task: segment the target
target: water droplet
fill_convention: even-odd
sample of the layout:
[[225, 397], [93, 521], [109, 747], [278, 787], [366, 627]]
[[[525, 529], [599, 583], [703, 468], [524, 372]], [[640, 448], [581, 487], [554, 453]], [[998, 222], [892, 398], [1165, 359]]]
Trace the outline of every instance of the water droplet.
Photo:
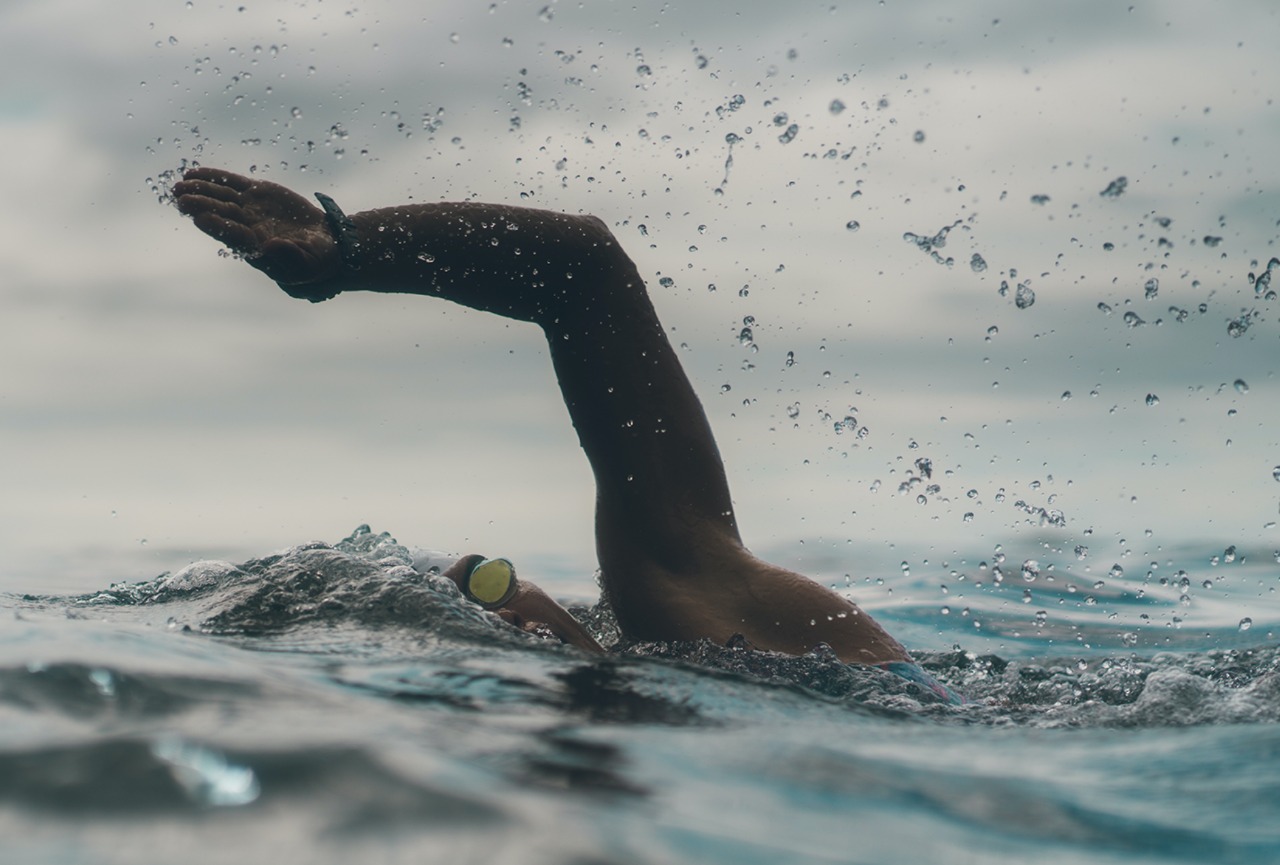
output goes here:
[[1159, 284], [1157, 278], [1151, 278], [1145, 283], [1144, 287], [1145, 299], [1150, 300], [1157, 297], [1159, 289]]
[[1121, 579], [1124, 575], [1124, 569], [1118, 564], [1113, 564], [1113, 565], [1108, 572], [1108, 576], [1113, 579]]
[[1133, 311], [1128, 311], [1124, 313], [1123, 319], [1125, 324], [1131, 328], [1136, 328], [1144, 325], [1145, 321]]
[[1243, 617], [1239, 622], [1239, 631], [1246, 631], [1251, 628], [1253, 623], [1251, 617]]
[[1051, 199], [1049, 195], [1045, 194], [1035, 194], [1030, 197], [1031, 203], [1042, 206], [1048, 203]]
[[1127, 177], [1121, 176], [1111, 181], [1105, 189], [1100, 192], [1100, 196], [1108, 198], [1117, 198], [1124, 194], [1127, 187]]
[[855, 220], [851, 220], [846, 223], [846, 229], [851, 232], [855, 232], [859, 230], [861, 226], [859, 222]]
[[1266, 299], [1274, 299], [1275, 295], [1270, 290], [1273, 271], [1280, 267], [1280, 259], [1273, 257], [1269, 262], [1265, 271], [1255, 277], [1252, 273], [1249, 275], [1254, 284], [1255, 291], [1257, 295]]
[[973, 272], [978, 273], [984, 272], [987, 268], [987, 263], [981, 255], [975, 252], [972, 256], [970, 262], [970, 266]]
[[1026, 582], [1034, 582], [1040, 574], [1040, 566], [1037, 560], [1029, 559], [1022, 564], [1021, 571], [1021, 575]]
[[1015, 306], [1019, 309], [1026, 309], [1032, 306], [1035, 302], [1035, 293], [1026, 282], [1018, 284], [1015, 295]]
[[917, 130], [913, 136], [913, 140], [917, 143], [923, 143], [925, 140], [925, 134], [923, 130]]
[[1249, 387], [1247, 383], [1242, 379], [1236, 379], [1233, 385], [1236, 391], [1242, 394], [1248, 393]]
[[1280, 482], [1280, 465], [1277, 465], [1273, 470], [1273, 477], [1276, 481]]
[[779, 143], [788, 144], [795, 139], [799, 131], [799, 125], [793, 123], [778, 137]]
[[720, 393], [727, 393], [731, 391], [731, 385], [727, 383], [722, 385], [720, 389]]
[[1158, 405], [1160, 401], [1158, 396], [1152, 393], [1146, 394], [1145, 401], [1146, 405], [1152, 407]]
[[843, 112], [847, 106], [839, 99], [833, 99], [829, 105], [830, 114], [837, 115]]

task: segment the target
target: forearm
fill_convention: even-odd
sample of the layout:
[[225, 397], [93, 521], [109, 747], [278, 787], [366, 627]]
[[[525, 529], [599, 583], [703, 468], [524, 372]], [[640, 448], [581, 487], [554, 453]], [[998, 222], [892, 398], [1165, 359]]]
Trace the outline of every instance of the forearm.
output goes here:
[[476, 203], [439, 203], [385, 208], [353, 214], [350, 218], [354, 252], [334, 280], [315, 288], [324, 294], [355, 290], [413, 293], [440, 297], [477, 309], [547, 325], [568, 314], [578, 319], [597, 308], [596, 294], [609, 288], [611, 272], [631, 265], [605, 225], [596, 218], [508, 206]]

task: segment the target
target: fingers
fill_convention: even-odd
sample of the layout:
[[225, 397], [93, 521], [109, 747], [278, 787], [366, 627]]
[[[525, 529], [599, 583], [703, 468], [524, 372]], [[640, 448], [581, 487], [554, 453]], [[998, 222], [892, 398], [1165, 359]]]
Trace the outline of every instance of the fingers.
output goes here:
[[188, 197], [195, 197], [228, 202], [240, 201], [241, 193], [229, 187], [201, 180], [183, 180], [174, 184], [172, 191], [175, 198], [180, 199]]
[[543, 623], [563, 641], [590, 652], [603, 653], [603, 649], [583, 626], [566, 610], [548, 596], [535, 584], [522, 580], [516, 594], [507, 604], [504, 611], [509, 610], [524, 623]]
[[178, 211], [190, 217], [200, 230], [238, 251], [249, 251], [256, 248], [257, 241], [253, 231], [245, 224], [249, 221], [241, 207], [234, 202], [221, 200], [193, 192], [183, 192], [176, 200]]
[[211, 211], [202, 210], [190, 213], [194, 223], [201, 231], [222, 242], [237, 252], [246, 253], [256, 251], [256, 239], [254, 233], [247, 227]]
[[[234, 219], [242, 216], [239, 209], [242, 194], [250, 189], [252, 182], [248, 178], [215, 169], [193, 168], [184, 173], [184, 179], [174, 184], [172, 191], [180, 212], [193, 216], [200, 211], [212, 211], [226, 218]], [[228, 206], [235, 206], [237, 212], [232, 212], [225, 207], [218, 207], [219, 203]]]
[[220, 169], [197, 167], [185, 172], [183, 176], [184, 180], [175, 185], [175, 193], [184, 181], [204, 181], [208, 183], [226, 187], [237, 192], [247, 191], [255, 182], [249, 178]]
[[247, 221], [245, 212], [239, 203], [232, 200], [225, 200], [193, 192], [186, 192], [179, 195], [176, 200], [178, 210], [185, 215], [194, 216], [200, 213], [213, 213], [225, 219], [243, 223]]

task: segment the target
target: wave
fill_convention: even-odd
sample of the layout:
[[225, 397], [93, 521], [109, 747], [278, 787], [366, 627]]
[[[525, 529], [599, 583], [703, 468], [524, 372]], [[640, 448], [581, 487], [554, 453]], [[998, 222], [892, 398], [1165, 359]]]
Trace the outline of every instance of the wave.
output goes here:
[[[1201, 652], [1122, 653], [1108, 657], [1014, 660], [962, 651], [916, 653], [916, 660], [934, 676], [970, 698], [967, 707], [943, 706], [929, 690], [883, 671], [844, 664], [823, 648], [800, 658], [708, 643], [626, 643], [605, 604], [571, 609], [611, 652], [598, 658], [518, 630], [463, 598], [451, 580], [439, 576], [442, 558], [414, 551], [363, 525], [337, 544], [311, 543], [243, 563], [197, 562], [175, 573], [74, 598], [25, 600], [79, 609], [164, 611], [168, 625], [272, 652], [339, 653], [370, 645], [381, 660], [430, 659], [431, 674], [393, 683], [373, 679], [357, 686], [398, 699], [435, 700], [461, 707], [476, 705], [477, 666], [491, 665], [494, 673], [481, 700], [534, 699], [568, 714], [591, 706], [597, 717], [696, 724], [711, 715], [686, 695], [684, 678], [731, 677], [744, 688], [786, 689], [847, 708], [967, 724], [1117, 727], [1153, 727], [1280, 721], [1280, 649], [1264, 646]], [[178, 679], [132, 684], [128, 672], [106, 673], [120, 690], [113, 701], [160, 707], [201, 686]], [[556, 673], [532, 682], [498, 673], [529, 657], [545, 659]], [[67, 677], [62, 710], [91, 695], [82, 670]], [[25, 693], [20, 671], [0, 671], [6, 696]], [[440, 675], [452, 667], [466, 667], [467, 675]], [[655, 669], [665, 670], [666, 684], [652, 682]], [[642, 700], [632, 684], [647, 682]]]

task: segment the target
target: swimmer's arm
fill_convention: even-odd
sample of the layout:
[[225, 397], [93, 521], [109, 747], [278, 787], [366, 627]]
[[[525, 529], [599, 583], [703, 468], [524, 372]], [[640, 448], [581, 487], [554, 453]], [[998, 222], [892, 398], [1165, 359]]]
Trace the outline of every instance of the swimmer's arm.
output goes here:
[[439, 296], [469, 307], [544, 325], [556, 321], [567, 309], [577, 318], [590, 311], [593, 297], [605, 304], [610, 275], [631, 265], [605, 225], [594, 217], [475, 202], [450, 202], [389, 207], [350, 214], [344, 232], [349, 247], [345, 258], [332, 224], [322, 210], [305, 197], [281, 185], [214, 169], [194, 168], [172, 189], [180, 211], [191, 217], [198, 228], [225, 244], [292, 296], [318, 302], [346, 291], [362, 290]]
[[589, 652], [601, 653], [605, 651], [577, 619], [536, 585], [523, 579], [517, 589], [515, 596], [496, 613], [510, 624], [525, 631], [533, 631], [543, 625], [562, 641]]
[[[520, 579], [514, 596], [494, 612], [510, 624], [522, 630], [532, 631], [541, 626], [549, 630], [562, 641], [587, 651], [601, 653], [605, 651], [579, 621], [535, 584], [525, 579]], [[472, 554], [461, 558], [443, 572], [442, 576], [449, 578], [464, 592], [465, 576], [482, 556]]]
[[398, 206], [349, 214], [356, 251], [346, 263], [323, 210], [282, 185], [207, 167], [189, 170], [173, 190], [179, 208], [204, 232], [224, 243], [294, 296], [318, 302], [351, 289], [439, 296], [470, 307], [540, 324], [546, 334], [565, 401], [598, 481], [597, 525], [599, 552], [607, 574], [621, 574], [650, 559], [693, 575], [707, 572], [709, 564], [687, 554], [708, 545], [690, 542], [690, 533], [710, 533], [735, 551], [741, 546], [721, 460], [705, 414], [664, 333], [637, 270], [604, 223], [594, 217], [471, 202]]

